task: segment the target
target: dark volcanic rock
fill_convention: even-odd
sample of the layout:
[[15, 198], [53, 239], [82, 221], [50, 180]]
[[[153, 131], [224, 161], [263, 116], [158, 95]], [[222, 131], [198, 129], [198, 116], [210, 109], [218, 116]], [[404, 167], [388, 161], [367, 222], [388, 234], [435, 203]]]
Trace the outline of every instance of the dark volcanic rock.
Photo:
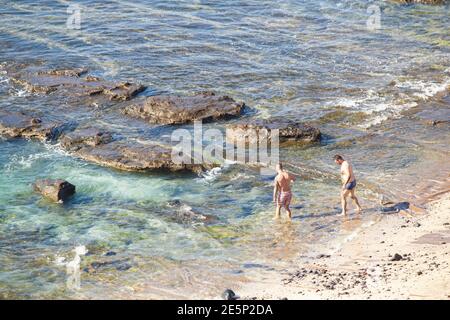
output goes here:
[[43, 141], [57, 139], [63, 131], [71, 129], [73, 125], [72, 123], [54, 123], [43, 121], [39, 118], [30, 116], [19, 112], [14, 112], [0, 111], [0, 135], [12, 138], [16, 138], [17, 137], [38, 139]]
[[391, 259], [390, 261], [399, 261], [403, 260], [403, 258], [400, 254], [396, 253]]
[[222, 298], [225, 300], [237, 300], [239, 297], [230, 289], [226, 289], [222, 294]]
[[122, 101], [130, 99], [146, 88], [139, 84], [134, 84], [127, 82], [114, 82], [103, 80], [99, 78], [90, 76], [84, 76], [88, 70], [79, 68], [69, 69], [41, 70], [35, 67], [29, 67], [18, 70], [9, 70], [7, 74], [14, 83], [21, 85], [28, 91], [34, 93], [40, 93], [49, 94], [56, 91], [69, 96], [101, 96], [110, 100]]
[[62, 180], [42, 179], [44, 180], [37, 180], [33, 186], [35, 191], [39, 192], [45, 197], [55, 202], [63, 202], [75, 193], [75, 186], [66, 181]]
[[172, 161], [172, 147], [150, 141], [146, 142], [142, 142], [134, 140], [114, 140], [110, 133], [91, 128], [85, 129], [79, 129], [64, 135], [61, 139], [61, 145], [76, 156], [84, 160], [105, 166], [128, 171], [166, 170], [173, 171], [191, 171], [199, 173], [205, 169], [210, 169], [208, 165], [189, 163], [187, 164], [180, 164]]
[[410, 207], [410, 203], [408, 202], [401, 202], [388, 207], [386, 206], [382, 208], [382, 212], [387, 213], [394, 212], [398, 212], [402, 210], [408, 210]]
[[319, 140], [321, 135], [320, 130], [306, 124], [285, 120], [281, 120], [273, 119], [269, 120], [257, 119], [247, 120], [227, 126], [227, 139], [237, 141], [237, 142], [246, 140], [249, 143], [254, 143], [258, 141], [271, 141], [271, 134], [272, 130], [279, 129], [279, 137], [280, 141], [290, 140], [308, 142], [314, 142]]
[[244, 103], [239, 103], [227, 96], [216, 96], [214, 93], [206, 92], [190, 96], [152, 96], [127, 106], [123, 109], [123, 113], [130, 116], [143, 119], [151, 123], [166, 124], [179, 124], [191, 122], [198, 120], [207, 121], [216, 120], [240, 115], [244, 107]]

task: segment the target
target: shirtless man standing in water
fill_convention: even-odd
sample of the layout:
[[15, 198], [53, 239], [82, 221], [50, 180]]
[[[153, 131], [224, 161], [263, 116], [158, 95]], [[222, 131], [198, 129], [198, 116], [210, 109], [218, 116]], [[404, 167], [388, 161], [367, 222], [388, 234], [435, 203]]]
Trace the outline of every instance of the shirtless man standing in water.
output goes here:
[[335, 163], [341, 166], [341, 182], [342, 180], [341, 199], [342, 211], [340, 215], [347, 215], [347, 200], [346, 200], [349, 195], [356, 205], [358, 209], [358, 213], [361, 213], [362, 209], [356, 196], [355, 197], [356, 179], [353, 170], [352, 165], [348, 161], [344, 160], [342, 156], [338, 155], [335, 155], [334, 158]]
[[276, 167], [277, 175], [274, 182], [273, 202], [277, 203], [276, 204], [276, 208], [275, 219], [280, 218], [280, 213], [281, 207], [284, 207], [288, 213], [289, 220], [293, 216], [289, 207], [292, 198], [291, 185], [290, 187], [291, 182], [296, 180], [295, 176], [291, 174], [284, 170], [282, 165], [280, 162]]

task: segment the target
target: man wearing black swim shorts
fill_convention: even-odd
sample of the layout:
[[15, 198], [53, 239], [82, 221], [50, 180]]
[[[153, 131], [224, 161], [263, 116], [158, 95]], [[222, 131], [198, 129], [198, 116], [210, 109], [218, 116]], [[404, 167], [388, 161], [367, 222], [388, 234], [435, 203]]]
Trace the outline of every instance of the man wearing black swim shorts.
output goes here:
[[341, 166], [341, 182], [342, 180], [341, 199], [342, 211], [340, 215], [347, 215], [347, 200], [346, 200], [349, 195], [354, 202], [358, 209], [357, 210], [358, 213], [361, 213], [362, 209], [357, 198], [355, 194], [356, 184], [356, 179], [353, 170], [352, 165], [348, 161], [344, 160], [341, 155], [335, 155], [334, 158], [335, 163]]

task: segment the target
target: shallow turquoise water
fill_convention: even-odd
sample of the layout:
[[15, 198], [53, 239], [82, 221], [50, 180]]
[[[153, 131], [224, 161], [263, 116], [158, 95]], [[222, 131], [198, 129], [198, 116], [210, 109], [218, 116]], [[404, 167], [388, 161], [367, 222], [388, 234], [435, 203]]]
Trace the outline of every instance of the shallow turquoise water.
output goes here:
[[[238, 281], [259, 266], [279, 269], [301, 260], [300, 256], [331, 248], [348, 235], [377, 217], [380, 193], [400, 200], [415, 199], [420, 190], [433, 190], [436, 185], [432, 180], [446, 180], [449, 171], [448, 156], [449, 126], [427, 126], [426, 119], [449, 119], [449, 98], [445, 93], [450, 81], [449, 6], [399, 6], [383, 1], [373, 2], [381, 8], [381, 29], [374, 32], [366, 29], [368, 3], [364, 1], [288, 1], [278, 4], [268, 1], [200, 1], [109, 1], [105, 2], [81, 1], [81, 30], [66, 29], [68, 1], [0, 1], [0, 63], [34, 63], [39, 60], [50, 66], [88, 66], [94, 74], [112, 79], [128, 79], [148, 84], [150, 88], [143, 94], [168, 93], [186, 94], [202, 90], [213, 90], [245, 101], [258, 117], [287, 116], [292, 120], [311, 121], [320, 127], [324, 135], [322, 142], [314, 146], [284, 145], [280, 154], [290, 170], [302, 176], [294, 188], [294, 219], [291, 225], [272, 223], [271, 180], [252, 169], [233, 164], [208, 178], [185, 174], [139, 173], [121, 172], [89, 164], [66, 155], [55, 145], [19, 140], [0, 140], [0, 297], [36, 298], [181, 297], [194, 288], [200, 297], [214, 296], [230, 283]], [[137, 121], [122, 128], [116, 118], [104, 124], [91, 113], [51, 97], [31, 95], [12, 85], [4, 75], [0, 73], [0, 109], [33, 111], [54, 118], [96, 123], [139, 137], [165, 136], [171, 129], [149, 127]], [[341, 153], [351, 159], [356, 168], [362, 202], [367, 209], [363, 218], [348, 224], [334, 216], [339, 207], [337, 169], [330, 160], [335, 153]], [[30, 184], [43, 177], [65, 178], [77, 186], [77, 196], [63, 206], [49, 203], [33, 192]], [[84, 244], [91, 253], [81, 258], [82, 270], [94, 262], [120, 260], [91, 273], [81, 270], [81, 287], [77, 290], [67, 289], [65, 267], [56, 262], [60, 258], [73, 259], [72, 249]], [[179, 221], [180, 208], [169, 205], [175, 199], [196, 212], [215, 217], [210, 223]], [[124, 288], [141, 286], [142, 290], [128, 291]], [[107, 251], [114, 251], [116, 256], [104, 257]], [[424, 177], [417, 182], [417, 172], [422, 172]]]

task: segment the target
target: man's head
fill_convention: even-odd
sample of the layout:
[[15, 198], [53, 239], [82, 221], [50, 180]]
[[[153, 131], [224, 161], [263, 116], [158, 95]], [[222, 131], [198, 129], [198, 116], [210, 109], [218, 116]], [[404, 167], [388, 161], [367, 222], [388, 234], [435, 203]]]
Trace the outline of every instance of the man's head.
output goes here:
[[276, 166], [276, 171], [279, 172], [283, 171], [283, 166], [281, 162], [279, 162]]
[[341, 165], [344, 161], [343, 157], [340, 155], [335, 155], [333, 158], [336, 164]]

